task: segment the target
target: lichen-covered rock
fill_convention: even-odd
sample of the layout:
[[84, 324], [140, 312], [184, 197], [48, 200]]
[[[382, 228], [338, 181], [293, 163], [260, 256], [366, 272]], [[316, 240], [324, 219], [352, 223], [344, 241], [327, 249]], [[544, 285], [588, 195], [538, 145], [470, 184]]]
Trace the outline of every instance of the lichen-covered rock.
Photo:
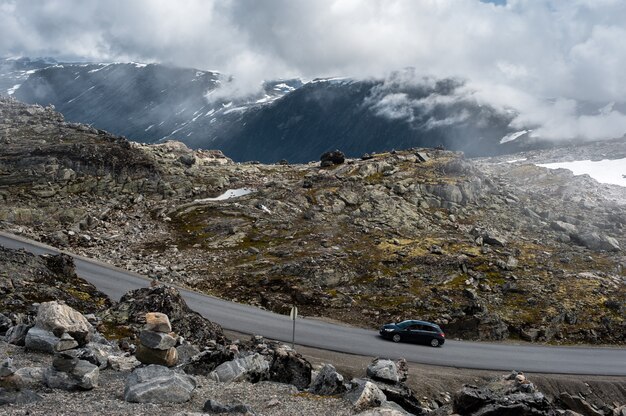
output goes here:
[[154, 365], [136, 369], [126, 380], [124, 394], [124, 400], [129, 402], [146, 403], [182, 403], [190, 400], [191, 394], [196, 387], [196, 382], [194, 378], [183, 373], [174, 371], [162, 366]]
[[169, 318], [166, 314], [157, 312], [150, 312], [145, 315], [146, 323], [144, 330], [164, 333], [168, 333], [172, 332], [171, 322], [170, 324]]
[[[177, 289], [169, 286], [161, 285], [154, 287], [137, 289], [129, 292], [122, 297], [118, 303], [101, 314], [105, 326], [129, 325], [138, 333], [146, 323], [146, 314], [150, 312], [159, 312], [168, 316], [173, 331], [188, 341], [198, 345], [206, 345], [213, 341], [224, 342], [223, 330], [220, 326], [206, 319], [189, 308]], [[101, 331], [106, 335], [106, 330]]]

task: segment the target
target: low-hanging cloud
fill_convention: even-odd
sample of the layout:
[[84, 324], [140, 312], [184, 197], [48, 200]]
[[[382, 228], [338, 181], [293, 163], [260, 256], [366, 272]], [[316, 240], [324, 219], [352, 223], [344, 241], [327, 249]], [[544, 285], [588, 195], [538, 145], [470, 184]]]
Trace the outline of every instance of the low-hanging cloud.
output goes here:
[[[346, 76], [357, 78], [389, 78], [393, 71], [408, 67], [415, 68], [404, 81], [409, 85], [421, 83], [426, 79], [452, 78], [463, 81], [453, 96], [444, 99], [473, 100], [511, 114], [511, 128], [530, 131], [530, 135], [551, 139], [587, 138], [594, 139], [621, 137], [626, 133], [626, 43], [626, 3], [622, 0], [510, 0], [503, 6], [472, 0], [265, 0], [189, 0], [182, 2], [163, 0], [112, 0], [105, 2], [87, 2], [80, 0], [0, 0], [0, 55], [53, 56], [65, 59], [159, 62], [221, 71], [233, 75], [235, 83], [228, 83], [228, 94], [250, 94], [264, 79], [300, 77]], [[417, 107], [430, 104], [399, 93], [381, 97], [386, 103], [375, 109], [382, 115], [409, 121]], [[434, 118], [431, 123], [446, 122]]]

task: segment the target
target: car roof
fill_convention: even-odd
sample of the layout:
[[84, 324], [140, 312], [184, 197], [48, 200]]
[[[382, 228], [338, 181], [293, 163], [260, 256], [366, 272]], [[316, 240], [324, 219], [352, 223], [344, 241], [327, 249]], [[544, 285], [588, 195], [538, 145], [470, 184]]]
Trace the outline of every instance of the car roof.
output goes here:
[[433, 326], [438, 328], [440, 327], [436, 324], [431, 322], [419, 320], [407, 320], [397, 323], [400, 324], [423, 324]]

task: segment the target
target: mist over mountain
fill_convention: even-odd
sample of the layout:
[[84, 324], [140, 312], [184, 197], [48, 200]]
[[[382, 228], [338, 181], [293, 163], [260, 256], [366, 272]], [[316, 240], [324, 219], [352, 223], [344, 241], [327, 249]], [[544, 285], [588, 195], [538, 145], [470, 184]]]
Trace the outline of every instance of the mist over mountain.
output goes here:
[[55, 64], [29, 73], [29, 77], [10, 93], [17, 99], [26, 103], [52, 104], [71, 121], [86, 123], [141, 142], [151, 143], [171, 139], [181, 140], [193, 148], [218, 148], [237, 161], [256, 160], [272, 163], [285, 158], [291, 162], [304, 162], [317, 159], [322, 152], [339, 148], [350, 156], [359, 156], [364, 153], [420, 146], [442, 146], [454, 150], [461, 150], [472, 156], [497, 154], [519, 150], [524, 137], [501, 145], [502, 138], [516, 132], [509, 127], [512, 115], [486, 106], [463, 94], [464, 82], [452, 79], [415, 78], [410, 70], [400, 71], [385, 79], [360, 80], [344, 78], [316, 79], [307, 83], [297, 80], [266, 81], [260, 93], [232, 98], [224, 94], [224, 85], [233, 82], [231, 78], [216, 72], [154, 64], [120, 63], [99, 64]]

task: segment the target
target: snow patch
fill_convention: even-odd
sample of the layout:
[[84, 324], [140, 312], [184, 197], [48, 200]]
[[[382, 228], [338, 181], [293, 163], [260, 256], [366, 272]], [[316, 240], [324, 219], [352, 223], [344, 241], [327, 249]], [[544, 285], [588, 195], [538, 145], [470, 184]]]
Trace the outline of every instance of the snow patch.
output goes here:
[[272, 214], [271, 210], [264, 205], [260, 205], [260, 207], [265, 213], [266, 211], [266, 213], [271, 215]]
[[499, 143], [502, 144], [513, 141], [526, 134], [530, 132], [530, 130], [524, 130], [512, 133], [511, 133], [505, 136], [501, 139]]
[[196, 199], [194, 202], [199, 203], [217, 201], [221, 201], [239, 197], [255, 192], [257, 190], [250, 188], [238, 188], [236, 189], [230, 189], [218, 196], [213, 198]]
[[606, 159], [599, 161], [584, 160], [580, 161], [539, 164], [536, 165], [550, 169], [566, 169], [572, 171], [574, 175], [580, 175], [587, 174], [600, 183], [611, 184], [626, 187], [626, 158], [620, 159]]
[[21, 85], [22, 84], [15, 84], [15, 85], [7, 90], [7, 94], [9, 95], [13, 95], [16, 91]]

